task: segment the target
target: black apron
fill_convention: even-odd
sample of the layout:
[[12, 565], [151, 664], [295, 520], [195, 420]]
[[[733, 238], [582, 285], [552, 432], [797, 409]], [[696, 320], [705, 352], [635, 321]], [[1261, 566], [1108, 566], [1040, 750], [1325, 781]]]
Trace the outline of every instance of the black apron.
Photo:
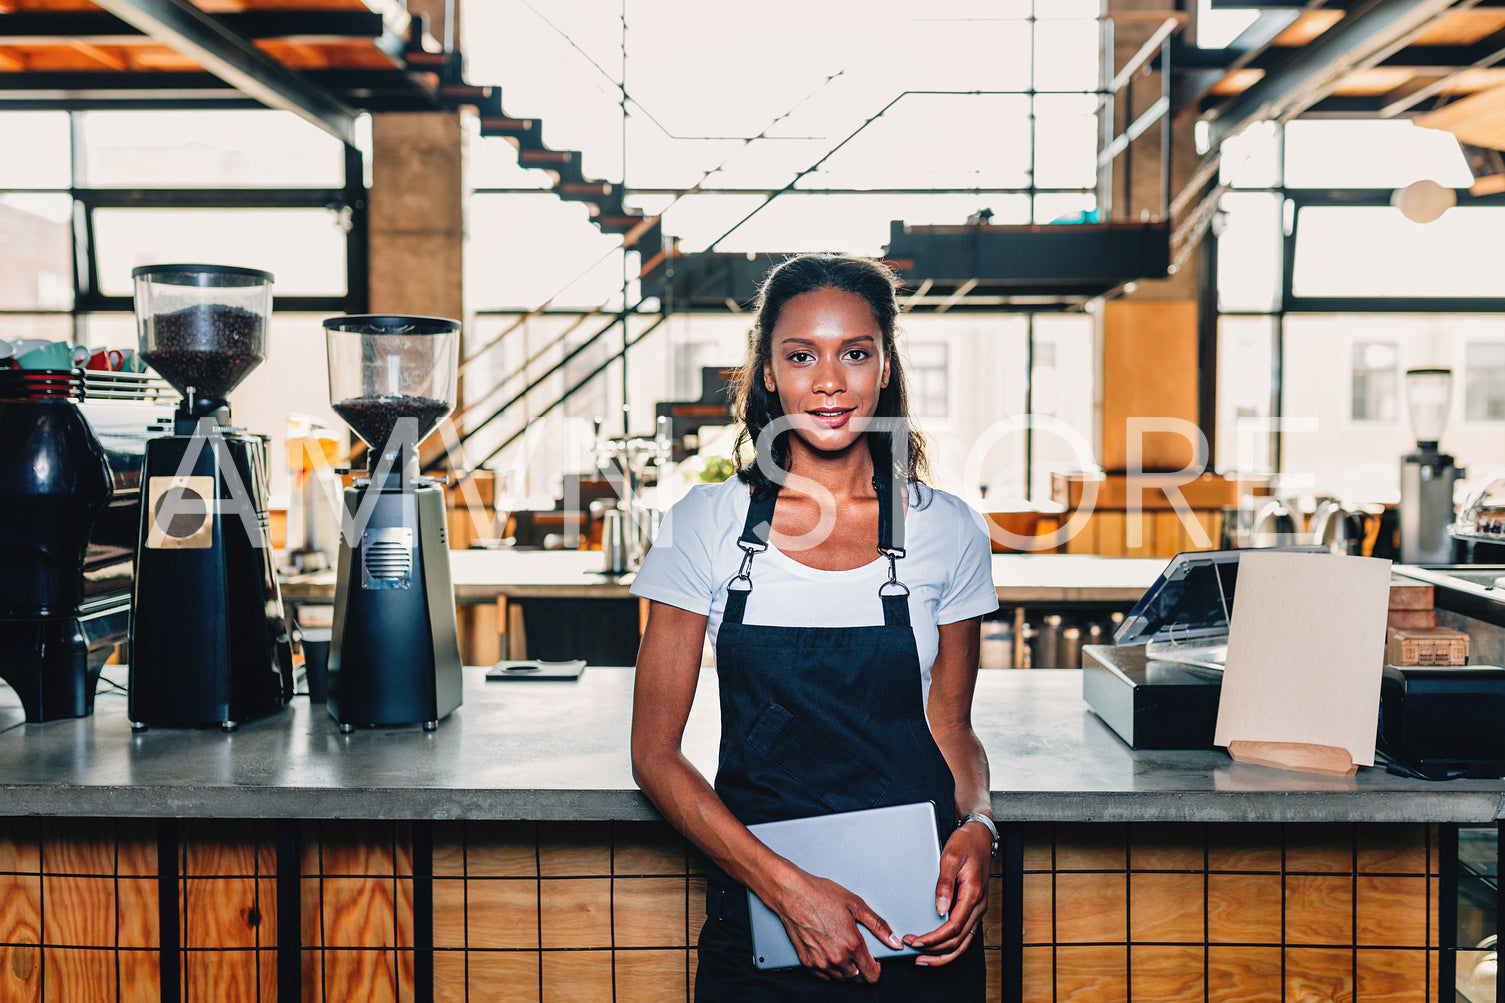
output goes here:
[[[895, 521], [891, 486], [875, 478], [879, 504], [879, 550], [890, 561], [890, 579], [880, 590], [883, 624], [858, 627], [759, 626], [743, 623], [755, 556], [765, 550], [777, 496], [752, 501], [738, 545], [745, 551], [739, 573], [732, 581], [716, 648], [721, 714], [721, 736], [715, 790], [743, 824], [928, 801], [935, 805], [937, 832], [942, 845], [955, 829], [954, 778], [929, 729], [922, 701], [919, 658], [909, 616], [908, 590], [897, 578], [897, 560], [903, 557], [903, 510]], [[753, 966], [745, 888], [708, 863], [707, 920], [700, 937], [696, 992], [697, 1003], [726, 1000], [830, 1000], [961, 1001], [984, 998], [985, 971], [980, 939], [975, 937], [965, 953], [944, 967], [918, 967], [908, 958], [885, 960], [880, 982], [821, 982], [805, 970], [762, 971]]]

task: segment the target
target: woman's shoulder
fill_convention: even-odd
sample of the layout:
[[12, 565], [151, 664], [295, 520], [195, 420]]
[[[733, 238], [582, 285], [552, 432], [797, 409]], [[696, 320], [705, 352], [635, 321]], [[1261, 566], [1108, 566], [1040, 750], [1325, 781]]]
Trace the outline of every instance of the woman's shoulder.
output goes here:
[[955, 494], [929, 485], [912, 485], [911, 490], [911, 502], [910, 517], [937, 533], [948, 534], [959, 540], [972, 535], [987, 536], [988, 530], [983, 517], [974, 506]]
[[748, 487], [733, 476], [724, 482], [695, 484], [672, 506], [671, 515], [679, 524], [714, 527], [726, 525], [729, 519], [739, 522], [745, 515], [749, 502]]
[[925, 517], [939, 521], [967, 517], [976, 521], [978, 517], [976, 511], [972, 506], [955, 494], [940, 488], [925, 484], [911, 484], [910, 491], [911, 510], [916, 513], [925, 513]]

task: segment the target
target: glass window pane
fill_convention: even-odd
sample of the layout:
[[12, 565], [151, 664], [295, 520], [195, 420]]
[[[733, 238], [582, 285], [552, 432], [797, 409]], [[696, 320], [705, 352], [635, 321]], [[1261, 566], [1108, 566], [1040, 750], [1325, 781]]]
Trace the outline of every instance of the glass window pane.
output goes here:
[[73, 305], [74, 284], [72, 267], [71, 198], [65, 194], [46, 194], [22, 195], [0, 195], [0, 309], [70, 310]]
[[1260, 11], [1251, 9], [1212, 10], [1210, 0], [1196, 0], [1196, 46], [1203, 48], [1226, 48], [1241, 33], [1258, 19]]
[[1220, 182], [1239, 188], [1274, 187], [1280, 183], [1280, 128], [1274, 122], [1255, 122], [1222, 144], [1220, 160]]
[[1050, 474], [1052, 470], [1079, 469], [1092, 459], [1091, 445], [1094, 435], [1094, 403], [1097, 368], [1094, 355], [1094, 326], [1091, 316], [1081, 315], [1037, 315], [1034, 320], [1034, 348], [1031, 378], [1031, 411], [1038, 416], [1046, 416], [1062, 423], [1077, 433], [1075, 444], [1053, 428], [1039, 427], [1031, 431], [1033, 468], [1031, 489], [1033, 498], [1041, 500], [1050, 498]]
[[[39, 339], [50, 341], [72, 341], [74, 337], [73, 317], [66, 314], [32, 315], [22, 314], [0, 315], [0, 341]], [[133, 333], [130, 341], [121, 344], [133, 345], [136, 337]], [[90, 341], [89, 344], [99, 345], [102, 343]]]
[[1221, 472], [1257, 473], [1272, 470], [1271, 433], [1266, 423], [1270, 417], [1274, 367], [1273, 360], [1276, 326], [1274, 318], [1224, 316], [1218, 322], [1216, 468]]
[[1041, 20], [1036, 23], [1035, 50], [1035, 90], [1040, 91], [1094, 91], [1100, 86], [1100, 24], [1096, 20], [1076, 19], [1072, 20]]
[[1450, 133], [1419, 127], [1402, 120], [1294, 120], [1285, 126], [1285, 174], [1288, 187], [1364, 187], [1399, 188], [1421, 179], [1430, 179], [1448, 187], [1468, 188], [1473, 181], [1456, 140]]
[[1217, 230], [1217, 275], [1219, 304], [1223, 310], [1265, 312], [1279, 308], [1283, 251], [1281, 218], [1283, 202], [1279, 196], [1253, 193], [1226, 193], [1220, 201], [1221, 218]]
[[1041, 20], [1060, 19], [1093, 19], [1099, 15], [1103, 6], [1103, 0], [1035, 0], [1035, 16]]
[[1465, 378], [1464, 382], [1465, 418], [1469, 421], [1505, 421], [1505, 342], [1474, 342], [1467, 343], [1465, 351]]
[[1287, 425], [1282, 434], [1282, 479], [1293, 493], [1333, 494], [1347, 501], [1389, 503], [1398, 500], [1400, 458], [1416, 446], [1405, 401], [1404, 370], [1415, 368], [1449, 368], [1455, 373], [1451, 416], [1442, 433], [1442, 449], [1455, 456], [1460, 467], [1484, 469], [1499, 462], [1499, 425], [1489, 423], [1471, 424], [1464, 419], [1466, 393], [1462, 379], [1467, 341], [1505, 342], [1505, 321], [1498, 315], [1398, 314], [1369, 313], [1341, 315], [1289, 314], [1284, 321], [1282, 412]]
[[555, 308], [591, 308], [620, 302], [623, 281], [622, 258], [617, 237], [599, 232], [590, 222], [584, 206], [559, 200], [551, 194], [474, 196], [469, 205], [470, 236], [465, 256], [468, 297], [476, 309], [532, 308], [551, 298]]
[[851, 187], [924, 187], [951, 188], [1027, 186], [1031, 160], [1028, 145], [1020, 138], [1029, 135], [1029, 99], [1022, 95], [951, 95], [908, 94], [827, 160], [820, 171], [829, 184]]
[[80, 113], [83, 142], [82, 184], [95, 187], [339, 187], [343, 185], [343, 146], [338, 140], [291, 113], [274, 111], [134, 111]]
[[97, 210], [94, 215], [100, 288], [106, 295], [133, 295], [130, 271], [137, 265], [165, 262], [196, 262], [237, 265], [267, 270], [273, 274], [275, 295], [344, 295], [346, 291], [346, 237], [337, 213], [320, 209], [141, 209]]
[[1352, 346], [1350, 416], [1353, 421], [1371, 421], [1394, 422], [1399, 412], [1399, 377], [1397, 344], [1387, 341], [1355, 340]]
[[924, 343], [945, 345], [951, 365], [952, 394], [946, 419], [922, 419], [918, 422], [927, 436], [933, 483], [978, 505], [986, 494], [985, 508], [999, 510], [1011, 504], [1024, 505], [1029, 491], [1024, 468], [1025, 430], [1005, 424], [1025, 413], [1026, 318], [1021, 315], [959, 315], [912, 312], [904, 317], [899, 350]]
[[1035, 99], [1034, 146], [1035, 186], [1049, 188], [1093, 188], [1097, 179], [1097, 99], [1090, 95], [1043, 95]]
[[1044, 223], [1096, 222], [1097, 217], [1097, 201], [1095, 195], [1088, 193], [1077, 194], [1067, 193], [1045, 193], [1036, 196], [1034, 202], [1033, 223]]
[[70, 145], [68, 116], [67, 112], [9, 111], [0, 113], [0, 135], [4, 135], [10, 155], [0, 156], [0, 188], [67, 188], [70, 184]]
[[1298, 215], [1294, 291], [1297, 296], [1501, 296], [1503, 290], [1498, 261], [1499, 237], [1505, 230], [1505, 207], [1451, 208], [1429, 224], [1412, 223], [1393, 207], [1323, 207], [1303, 209]]
[[907, 362], [906, 372], [911, 398], [911, 412], [921, 418], [936, 420], [950, 418], [950, 392], [949, 346], [943, 342], [911, 342], [906, 349]]
[[340, 434], [346, 445], [352, 439], [346, 425], [330, 408], [327, 362], [322, 325], [323, 316], [318, 315], [275, 312], [268, 327], [267, 357], [230, 396], [234, 423], [269, 437], [269, 490], [273, 507], [283, 507], [289, 496], [289, 474], [286, 444], [286, 431], [291, 414], [309, 415]]

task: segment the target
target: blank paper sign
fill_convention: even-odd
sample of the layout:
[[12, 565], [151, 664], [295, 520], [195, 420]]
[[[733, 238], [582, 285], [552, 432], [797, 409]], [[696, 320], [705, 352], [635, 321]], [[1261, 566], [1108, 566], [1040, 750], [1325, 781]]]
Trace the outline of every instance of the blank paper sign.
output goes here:
[[1322, 554], [1252, 551], [1241, 555], [1214, 743], [1225, 748], [1231, 741], [1261, 741], [1325, 745], [1346, 749], [1355, 765], [1373, 765], [1382, 671], [1391, 561], [1378, 559]]

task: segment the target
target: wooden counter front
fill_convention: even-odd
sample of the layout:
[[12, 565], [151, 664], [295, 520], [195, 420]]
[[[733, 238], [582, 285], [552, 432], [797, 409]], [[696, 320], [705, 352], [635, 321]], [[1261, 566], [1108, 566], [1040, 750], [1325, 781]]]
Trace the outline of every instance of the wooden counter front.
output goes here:
[[[226, 735], [214, 730], [129, 732], [122, 697], [102, 692], [93, 718], [26, 726], [18, 708], [0, 707], [0, 956], [0, 1000], [413, 1000], [692, 999], [695, 937], [703, 917], [703, 863], [633, 788], [626, 753], [632, 672], [592, 666], [578, 683], [485, 683], [467, 669], [467, 703], [432, 734], [416, 728], [369, 729], [344, 737], [329, 716], [300, 697], [289, 710]], [[1354, 778], [1315, 777], [1231, 763], [1222, 752], [1137, 752], [1126, 747], [1081, 703], [1079, 672], [993, 670], [979, 680], [976, 723], [992, 762], [994, 808], [1004, 830], [984, 932], [991, 1000], [1435, 999], [1455, 960], [1449, 893], [1456, 879], [1459, 824], [1494, 825], [1505, 781], [1428, 784], [1365, 768]], [[714, 676], [707, 672], [686, 737], [687, 752], [703, 771], [713, 767], [717, 740]]]

